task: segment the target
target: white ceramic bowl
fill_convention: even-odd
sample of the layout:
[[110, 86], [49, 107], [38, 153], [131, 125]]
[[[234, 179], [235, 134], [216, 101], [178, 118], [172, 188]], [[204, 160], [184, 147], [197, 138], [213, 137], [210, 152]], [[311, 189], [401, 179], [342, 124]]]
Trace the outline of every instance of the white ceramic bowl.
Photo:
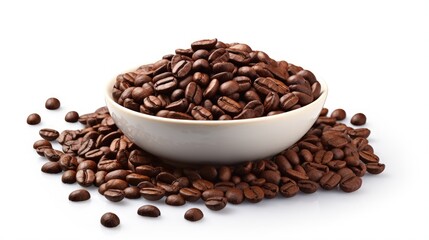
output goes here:
[[251, 119], [219, 121], [215, 120], [209, 121], [181, 120], [158, 117], [144, 114], [130, 110], [116, 103], [112, 97], [112, 89], [116, 79], [112, 79], [107, 85], [105, 90], [106, 104], [114, 121], [127, 137], [143, 149], [165, 160], [187, 164], [230, 164], [261, 159], [275, 155], [298, 141], [310, 128], [314, 123], [324, 105], [328, 91], [326, 83], [319, 80], [321, 87], [321, 95], [317, 100], [299, 109], [276, 115]]

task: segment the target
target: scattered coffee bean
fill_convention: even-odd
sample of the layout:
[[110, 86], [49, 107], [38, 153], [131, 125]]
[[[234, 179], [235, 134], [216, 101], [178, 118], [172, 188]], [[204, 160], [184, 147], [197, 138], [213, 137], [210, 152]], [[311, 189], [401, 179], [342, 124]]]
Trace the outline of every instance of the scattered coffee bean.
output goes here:
[[365, 124], [366, 122], [366, 116], [362, 113], [358, 113], [354, 115], [351, 119], [352, 120], [350, 120], [353, 125], [360, 126]]
[[85, 201], [89, 199], [90, 199], [90, 194], [87, 190], [83, 189], [79, 189], [74, 191], [69, 194], [69, 200], [74, 202]]
[[65, 121], [68, 122], [73, 123], [78, 121], [79, 119], [79, 114], [75, 111], [72, 111], [68, 112], [65, 116]]
[[36, 125], [40, 123], [41, 122], [41, 118], [39, 114], [35, 113], [30, 114], [27, 118], [27, 124], [32, 125]]
[[185, 204], [186, 202], [182, 195], [178, 194], [173, 194], [166, 197], [165, 203], [172, 206], [181, 206]]
[[53, 141], [59, 137], [59, 132], [53, 129], [48, 128], [44, 128], [39, 131], [39, 135], [44, 139], [49, 141]]
[[62, 172], [62, 170], [60, 164], [57, 162], [47, 162], [42, 166], [41, 171], [45, 173], [58, 173]]
[[337, 120], [344, 120], [346, 118], [346, 114], [345, 110], [341, 109], [336, 109], [331, 113], [331, 117], [335, 118]]
[[51, 97], [53, 98], [48, 98], [45, 103], [45, 105], [46, 109], [53, 110], [58, 109], [60, 106], [60, 102], [57, 98]]
[[108, 213], [103, 214], [100, 220], [100, 223], [104, 226], [108, 228], [111, 228], [116, 227], [120, 224], [120, 220], [118, 216], [115, 214], [111, 212], [106, 212]]
[[62, 178], [61, 178], [63, 183], [72, 184], [76, 182], [76, 171], [74, 170], [67, 170], [63, 173]]
[[194, 222], [197, 221], [201, 220], [204, 216], [203, 212], [199, 209], [197, 208], [191, 208], [185, 212], [184, 217], [186, 220]]
[[160, 210], [155, 206], [153, 205], [144, 205], [140, 207], [139, 207], [137, 212], [139, 216], [154, 217], [159, 217], [161, 214]]

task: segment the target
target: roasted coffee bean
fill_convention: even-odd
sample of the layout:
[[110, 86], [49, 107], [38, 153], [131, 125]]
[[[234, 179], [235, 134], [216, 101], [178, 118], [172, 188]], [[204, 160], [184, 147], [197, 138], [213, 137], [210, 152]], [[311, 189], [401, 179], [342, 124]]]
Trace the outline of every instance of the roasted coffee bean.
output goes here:
[[275, 198], [277, 195], [279, 191], [279, 188], [277, 184], [269, 183], [271, 182], [267, 182], [261, 185], [261, 189], [262, 189], [264, 193], [264, 197], [268, 199]]
[[194, 202], [201, 198], [201, 193], [198, 189], [186, 187], [185, 188], [181, 188], [179, 191], [180, 195], [187, 201], [192, 202]]
[[264, 197], [264, 193], [260, 186], [251, 186], [243, 190], [244, 196], [249, 202], [254, 203], [260, 202]]
[[253, 85], [258, 92], [263, 95], [267, 95], [271, 92], [275, 92], [279, 94], [283, 95], [289, 92], [289, 88], [285, 84], [280, 81], [270, 77], [263, 77], [256, 79], [253, 84]]
[[[97, 169], [97, 163], [95, 161], [91, 160], [84, 160], [78, 164], [77, 167], [77, 171], [81, 170], [90, 169], [95, 172]], [[72, 157], [71, 162], [72, 160], [72, 164], [74, 164], [74, 161]], [[76, 157], [76, 161], [77, 163], [77, 159]]]
[[191, 82], [186, 86], [185, 93], [185, 98], [189, 101], [194, 103], [197, 105], [198, 105], [202, 102], [203, 94], [202, 90], [195, 82]]
[[185, 212], [184, 217], [186, 220], [194, 222], [197, 221], [201, 220], [204, 216], [203, 212], [198, 208], [192, 208], [190, 209], [189, 209]]
[[100, 220], [100, 223], [104, 226], [108, 228], [111, 228], [116, 227], [120, 224], [120, 220], [118, 216], [115, 214], [111, 212], [106, 212], [108, 213], [103, 214]]
[[341, 180], [341, 176], [338, 174], [332, 171], [328, 171], [330, 172], [325, 173], [323, 177], [320, 180], [320, 185], [323, 189], [327, 190], [331, 190], [335, 188], [340, 182]]
[[205, 201], [210, 198], [213, 197], [222, 197], [224, 196], [224, 192], [220, 190], [216, 189], [209, 189], [202, 192], [201, 197], [204, 201]]
[[84, 187], [88, 187], [92, 185], [94, 183], [95, 179], [95, 174], [93, 170], [89, 169], [80, 169], [82, 170], [78, 170], [76, 174], [76, 180], [78, 184]]
[[35, 141], [33, 145], [33, 149], [36, 149], [41, 147], [52, 148], [52, 145], [50, 141], [43, 139]]
[[132, 186], [128, 187], [123, 190], [124, 194], [124, 197], [130, 199], [137, 199], [141, 197], [140, 192], [140, 188], [139, 188], [135, 186]]
[[379, 161], [379, 157], [373, 153], [369, 151], [360, 151], [359, 153], [359, 157], [363, 162], [368, 163], [378, 163]]
[[76, 170], [78, 166], [78, 162], [76, 157], [75, 156], [71, 154], [67, 154], [61, 153], [59, 160], [59, 163], [62, 169], [62, 170], [66, 171], [67, 170]]
[[64, 153], [58, 150], [52, 149], [53, 148], [48, 148], [43, 152], [45, 157], [50, 161], [51, 161], [55, 162], [60, 160], [61, 157]]
[[159, 217], [161, 214], [160, 210], [155, 206], [153, 205], [144, 205], [140, 207], [139, 207], [137, 211], [137, 214], [141, 216], [150, 217]]
[[49, 141], [53, 141], [59, 137], [59, 132], [53, 129], [48, 128], [44, 128], [39, 131], [39, 135], [44, 139]]
[[67, 170], [62, 174], [62, 178], [61, 179], [63, 183], [71, 184], [76, 182], [76, 171], [74, 170]]
[[362, 183], [362, 179], [361, 178], [356, 176], [354, 176], [341, 180], [340, 185], [340, 189], [344, 191], [345, 192], [353, 192], [357, 190], [361, 187]]
[[60, 164], [57, 162], [47, 162], [42, 166], [41, 171], [45, 173], [58, 173], [62, 172], [62, 170]]
[[53, 98], [48, 98], [45, 103], [45, 108], [50, 110], [54, 110], [59, 108], [60, 106], [60, 102], [57, 98], [51, 97]]
[[125, 195], [124, 191], [119, 189], [107, 189], [103, 194], [107, 200], [114, 202], [118, 202], [124, 199]]
[[78, 121], [79, 119], [79, 114], [75, 111], [70, 111], [66, 113], [65, 117], [65, 121], [67, 122], [74, 123]]
[[289, 179], [289, 180], [284, 183], [280, 188], [279, 191], [281, 195], [287, 198], [295, 196], [299, 191], [299, 188], [295, 181]]
[[192, 186], [196, 189], [200, 191], [206, 191], [206, 190], [214, 188], [214, 184], [212, 182], [202, 179], [198, 179], [192, 182]]
[[26, 124], [32, 125], [36, 125], [40, 123], [41, 122], [41, 118], [40, 115], [36, 113], [34, 113], [30, 114], [27, 118], [26, 122], [28, 123]]
[[218, 211], [224, 208], [227, 204], [227, 200], [226, 198], [222, 196], [223, 197], [218, 196], [214, 196], [206, 199], [205, 202], [206, 207], [210, 209], [211, 210]]
[[161, 199], [165, 194], [165, 190], [159, 187], [145, 187], [147, 188], [142, 188], [140, 191], [141, 196], [146, 199], [152, 201], [156, 201]]
[[130, 186], [129, 185], [126, 181], [125, 181], [121, 179], [112, 179], [108, 181], [106, 181], [105, 186], [106, 190], [109, 189], [118, 189], [123, 190]]
[[241, 105], [237, 102], [230, 98], [225, 96], [221, 96], [217, 101], [217, 105], [224, 111], [232, 114], [236, 114], [240, 112], [242, 109]]
[[196, 106], [192, 109], [191, 113], [194, 118], [194, 119], [199, 120], [213, 120], [213, 116], [211, 112], [205, 108], [201, 106]]
[[341, 109], [336, 109], [331, 113], [331, 117], [333, 117], [338, 120], [344, 120], [346, 118], [346, 114], [345, 110]]
[[179, 194], [173, 194], [166, 197], [165, 202], [167, 205], [176, 206], [181, 206], [185, 204], [186, 202], [183, 196]]
[[354, 115], [353, 115], [350, 121], [353, 125], [360, 126], [365, 124], [366, 122], [366, 116], [362, 113], [358, 113]]
[[70, 193], [68, 199], [69, 197], [69, 200], [74, 202], [85, 201], [89, 199], [90, 199], [90, 193], [85, 189], [78, 189], [80, 190], [76, 190]]
[[202, 49], [206, 50], [210, 50], [214, 48], [215, 47], [217, 43], [217, 39], [216, 38], [214, 39], [209, 39], [196, 41], [191, 44], [191, 47], [193, 51], [196, 51]]
[[301, 191], [305, 193], [313, 193], [317, 191], [319, 186], [316, 182], [309, 180], [299, 180], [297, 183], [298, 186]]
[[385, 164], [377, 163], [369, 163], [366, 165], [366, 169], [368, 173], [373, 174], [379, 174], [384, 171], [385, 167]]
[[293, 93], [285, 93], [279, 100], [281, 109], [286, 111], [289, 110], [297, 104], [298, 104], [300, 98]]
[[244, 194], [242, 189], [236, 188], [231, 188], [226, 191], [225, 196], [226, 197], [228, 202], [234, 204], [239, 204], [243, 202], [244, 200]]

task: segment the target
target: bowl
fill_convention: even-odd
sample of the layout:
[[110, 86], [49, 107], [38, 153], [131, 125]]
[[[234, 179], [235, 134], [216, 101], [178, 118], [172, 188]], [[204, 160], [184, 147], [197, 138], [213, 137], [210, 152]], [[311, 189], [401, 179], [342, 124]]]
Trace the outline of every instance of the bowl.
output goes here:
[[220, 120], [203, 121], [193, 120], [179, 120], [154, 116], [141, 113], [125, 108], [114, 101], [112, 97], [112, 89], [116, 79], [108, 81], [105, 91], [105, 101], [111, 115], [116, 124], [128, 138], [144, 150], [157, 156], [165, 161], [182, 164], [233, 164], [248, 161], [258, 160], [272, 156], [280, 152], [294, 144], [309, 130], [316, 120], [326, 100], [328, 91], [326, 83], [319, 80], [321, 87], [321, 95], [313, 102], [298, 109], [275, 115], [249, 119], [220, 121]]

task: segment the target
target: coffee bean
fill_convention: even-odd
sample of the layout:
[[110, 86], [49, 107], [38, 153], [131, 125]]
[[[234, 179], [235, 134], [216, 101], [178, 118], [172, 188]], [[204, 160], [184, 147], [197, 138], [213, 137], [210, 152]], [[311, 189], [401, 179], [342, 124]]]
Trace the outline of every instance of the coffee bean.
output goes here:
[[319, 186], [316, 182], [309, 180], [299, 180], [297, 183], [298, 186], [301, 191], [305, 193], [312, 193], [316, 192]]
[[264, 193], [262, 189], [260, 187], [256, 186], [250, 186], [250, 187], [243, 190], [244, 196], [249, 202], [254, 203], [260, 202], [264, 197]]
[[361, 178], [356, 176], [354, 176], [341, 180], [340, 185], [340, 189], [344, 191], [345, 192], [353, 192], [357, 190], [361, 187], [362, 183], [362, 179]]
[[173, 194], [166, 197], [165, 202], [167, 205], [176, 206], [181, 206], [185, 204], [186, 202], [183, 196], [179, 194]]
[[287, 198], [295, 196], [299, 191], [299, 188], [295, 181], [291, 180], [293, 179], [285, 178], [283, 181], [283, 183], [280, 188], [279, 191], [281, 195]]
[[100, 220], [100, 223], [104, 226], [110, 228], [116, 227], [120, 224], [120, 220], [118, 216], [115, 214], [111, 212], [106, 212], [108, 213], [103, 214]]
[[207, 39], [205, 40], [201, 40], [193, 42], [191, 45], [192, 50], [195, 51], [202, 49], [206, 50], [210, 50], [215, 47], [217, 43], [217, 39]]
[[43, 152], [45, 157], [50, 161], [55, 161], [55, 162], [60, 160], [61, 155], [65, 154], [64, 153], [58, 150], [52, 149], [53, 148], [48, 148]]
[[146, 188], [142, 188], [140, 191], [141, 196], [148, 200], [152, 201], [156, 201], [161, 199], [165, 194], [165, 190], [159, 187], [144, 187]]
[[341, 109], [336, 109], [331, 113], [331, 117], [333, 117], [337, 120], [344, 120], [346, 118], [346, 114], [345, 110]]
[[197, 221], [201, 220], [204, 216], [203, 212], [200, 209], [196, 208], [193, 208], [189, 209], [185, 212], [184, 217], [186, 220], [194, 222]]
[[87, 190], [83, 189], [79, 189], [74, 191], [69, 194], [69, 200], [74, 202], [85, 201], [89, 199], [90, 199], [90, 194]]
[[128, 187], [123, 190], [124, 192], [124, 197], [130, 199], [137, 199], [141, 197], [140, 192], [140, 188], [139, 188], [135, 186], [132, 186]]
[[205, 202], [206, 207], [210, 209], [211, 210], [218, 211], [224, 208], [227, 204], [227, 200], [225, 197], [221, 196], [213, 196], [206, 199]]
[[201, 198], [205, 201], [210, 198], [215, 197], [222, 197], [224, 196], [224, 192], [220, 190], [216, 189], [207, 189], [209, 190], [205, 190], [201, 195]]
[[76, 180], [78, 184], [84, 187], [88, 187], [92, 185], [94, 183], [95, 179], [95, 174], [93, 170], [89, 169], [80, 169], [82, 170], [78, 170], [76, 174]]
[[71, 184], [76, 182], [76, 171], [74, 170], [67, 170], [62, 174], [62, 178], [61, 179], [63, 183]]
[[365, 124], [366, 122], [366, 116], [362, 113], [358, 113], [354, 115], [353, 116], [350, 121], [353, 125], [360, 126]]
[[59, 132], [53, 129], [48, 128], [44, 128], [39, 131], [39, 135], [44, 139], [49, 141], [53, 141], [59, 137]]
[[39, 114], [35, 113], [33, 113], [28, 116], [26, 122], [27, 120], [27, 124], [32, 125], [36, 125], [40, 123], [41, 122], [41, 118]]
[[72, 123], [77, 122], [79, 118], [79, 114], [75, 111], [69, 111], [65, 116], [65, 121], [68, 122]]
[[379, 174], [384, 171], [385, 167], [385, 165], [380, 163], [369, 163], [366, 165], [368, 173], [373, 174]]
[[139, 207], [137, 211], [137, 214], [141, 216], [150, 217], [159, 217], [161, 214], [160, 210], [155, 206], [153, 205], [144, 205], [140, 207]]
[[192, 202], [194, 202], [201, 198], [201, 193], [198, 189], [186, 187], [185, 188], [181, 188], [179, 191], [180, 195], [187, 201]]
[[262, 189], [264, 193], [264, 197], [268, 199], [271, 199], [276, 197], [279, 191], [279, 188], [277, 184], [269, 183], [271, 182], [266, 182], [261, 185], [261, 189]]
[[323, 189], [327, 190], [331, 190], [335, 188], [340, 182], [341, 180], [341, 176], [335, 172], [329, 171], [320, 179], [320, 185]]
[[125, 195], [124, 191], [119, 189], [108, 189], [102, 194], [106, 197], [105, 198], [113, 202], [118, 202], [124, 199]]
[[58, 109], [60, 106], [60, 102], [57, 98], [51, 97], [53, 98], [48, 98], [45, 103], [45, 105], [46, 109], [53, 110]]
[[62, 172], [62, 170], [60, 164], [57, 162], [47, 162], [42, 166], [41, 171], [45, 173], [58, 173]]

